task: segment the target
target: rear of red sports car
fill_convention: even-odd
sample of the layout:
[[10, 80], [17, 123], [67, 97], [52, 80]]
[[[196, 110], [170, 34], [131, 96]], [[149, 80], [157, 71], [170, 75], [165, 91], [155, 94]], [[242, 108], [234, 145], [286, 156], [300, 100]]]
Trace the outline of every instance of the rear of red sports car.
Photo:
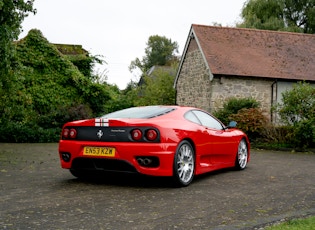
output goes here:
[[100, 171], [131, 172], [157, 176], [172, 176], [179, 185], [186, 186], [190, 183], [195, 175], [223, 168], [232, 167], [244, 169], [249, 159], [249, 141], [244, 133], [231, 127], [226, 127], [209, 113], [195, 108], [175, 106], [149, 106], [130, 108], [105, 115], [99, 118], [70, 122], [64, 125], [59, 146], [59, 153], [62, 167], [69, 170], [75, 177], [82, 177], [87, 175], [91, 172]]
[[[143, 174], [159, 176], [171, 176], [172, 172], [174, 156], [178, 142], [176, 134], [172, 136], [173, 130], [171, 127], [165, 128], [169, 123], [169, 118], [172, 122], [173, 127], [178, 126], [174, 123], [181, 123], [181, 119], [173, 120], [167, 116], [161, 116], [161, 112], [167, 114], [176, 110], [172, 107], [167, 107], [160, 111], [160, 110], [155, 113], [144, 115], [145, 118], [111, 118], [98, 118], [86, 120], [70, 122], [64, 125], [59, 146], [59, 151], [62, 167], [70, 170], [76, 176], [80, 176], [80, 172], [92, 170], [109, 171], [134, 172], [138, 172]], [[129, 114], [129, 117], [140, 117], [135, 115]], [[165, 133], [169, 137], [165, 140]]]

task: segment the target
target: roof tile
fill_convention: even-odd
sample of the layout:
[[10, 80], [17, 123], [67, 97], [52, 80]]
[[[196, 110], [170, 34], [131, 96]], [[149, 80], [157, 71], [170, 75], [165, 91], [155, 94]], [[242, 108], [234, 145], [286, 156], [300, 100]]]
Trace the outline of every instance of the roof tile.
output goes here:
[[284, 32], [261, 30], [237, 28], [217, 27], [192, 24], [192, 30], [199, 43], [207, 61], [211, 71], [214, 74], [249, 76], [273, 78], [303, 80], [315, 80], [315, 35], [308, 34]]

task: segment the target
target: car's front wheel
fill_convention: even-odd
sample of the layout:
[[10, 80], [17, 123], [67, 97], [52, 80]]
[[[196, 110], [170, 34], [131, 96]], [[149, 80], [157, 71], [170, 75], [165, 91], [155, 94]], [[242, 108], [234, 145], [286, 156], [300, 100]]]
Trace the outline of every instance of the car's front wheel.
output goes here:
[[242, 139], [239, 143], [238, 148], [236, 159], [235, 165], [237, 170], [238, 169], [241, 170], [246, 168], [248, 160], [248, 149], [247, 144], [245, 140], [246, 139]]
[[194, 176], [195, 168], [195, 155], [194, 150], [192, 146], [188, 141], [184, 140], [178, 146], [174, 158], [173, 175], [176, 185], [181, 186], [188, 186], [192, 181]]

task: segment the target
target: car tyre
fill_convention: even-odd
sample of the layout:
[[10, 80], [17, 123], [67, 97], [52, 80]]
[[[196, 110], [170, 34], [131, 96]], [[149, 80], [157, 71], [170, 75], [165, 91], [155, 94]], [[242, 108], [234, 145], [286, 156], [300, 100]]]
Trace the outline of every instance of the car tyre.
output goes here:
[[236, 157], [235, 168], [238, 170], [242, 170], [246, 168], [248, 160], [248, 147], [245, 139], [243, 138], [239, 143], [237, 152]]
[[87, 178], [89, 176], [88, 172], [87, 172], [83, 170], [69, 169], [71, 170], [69, 170], [71, 174], [75, 177], [80, 178]]
[[176, 186], [182, 187], [184, 186], [188, 186], [192, 181], [194, 176], [195, 170], [195, 154], [194, 149], [190, 143], [188, 141], [184, 140], [178, 145], [174, 158], [173, 173], [173, 178], [175, 182]]

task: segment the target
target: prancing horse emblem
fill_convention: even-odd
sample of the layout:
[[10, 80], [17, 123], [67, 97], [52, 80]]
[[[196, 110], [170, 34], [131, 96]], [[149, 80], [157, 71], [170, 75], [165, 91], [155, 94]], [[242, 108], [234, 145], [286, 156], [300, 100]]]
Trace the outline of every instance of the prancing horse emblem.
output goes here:
[[101, 131], [100, 129], [97, 133], [98, 138], [99, 138], [100, 140], [103, 135], [102, 129]]

